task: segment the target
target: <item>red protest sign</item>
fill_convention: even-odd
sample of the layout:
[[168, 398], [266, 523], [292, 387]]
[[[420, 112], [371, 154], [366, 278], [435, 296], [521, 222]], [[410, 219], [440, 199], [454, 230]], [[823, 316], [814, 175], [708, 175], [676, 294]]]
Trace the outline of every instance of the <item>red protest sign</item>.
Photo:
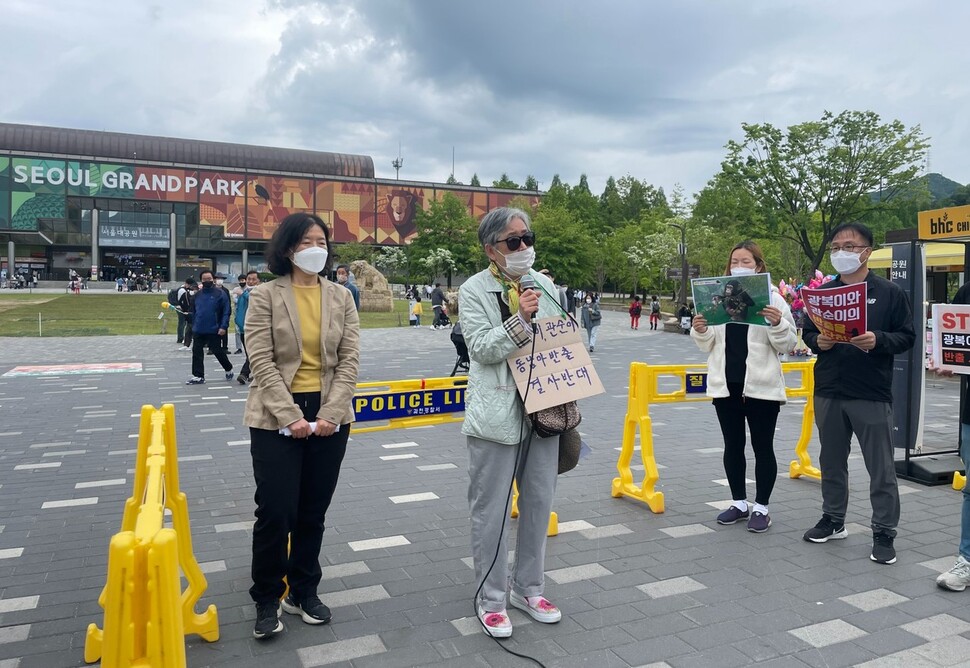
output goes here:
[[867, 331], [867, 284], [862, 282], [849, 285], [829, 288], [802, 288], [801, 296], [805, 306], [805, 312], [821, 333], [836, 342], [848, 343], [852, 337], [860, 335]]

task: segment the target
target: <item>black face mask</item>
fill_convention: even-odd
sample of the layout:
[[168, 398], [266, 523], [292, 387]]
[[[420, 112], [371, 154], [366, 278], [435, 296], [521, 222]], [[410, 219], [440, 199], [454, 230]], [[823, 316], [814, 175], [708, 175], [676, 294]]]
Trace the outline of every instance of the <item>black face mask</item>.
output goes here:
[[202, 286], [204, 290], [208, 290], [212, 288], [214, 284], [213, 281], [202, 281]]

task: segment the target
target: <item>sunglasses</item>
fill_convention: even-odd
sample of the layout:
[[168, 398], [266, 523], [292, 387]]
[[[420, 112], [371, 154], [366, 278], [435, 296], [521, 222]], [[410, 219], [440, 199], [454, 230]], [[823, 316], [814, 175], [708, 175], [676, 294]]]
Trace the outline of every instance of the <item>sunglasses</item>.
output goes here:
[[523, 243], [528, 247], [532, 247], [535, 242], [535, 234], [528, 232], [520, 237], [512, 236], [503, 239], [497, 240], [499, 243], [504, 242], [510, 251], [515, 251], [519, 249], [521, 244]]

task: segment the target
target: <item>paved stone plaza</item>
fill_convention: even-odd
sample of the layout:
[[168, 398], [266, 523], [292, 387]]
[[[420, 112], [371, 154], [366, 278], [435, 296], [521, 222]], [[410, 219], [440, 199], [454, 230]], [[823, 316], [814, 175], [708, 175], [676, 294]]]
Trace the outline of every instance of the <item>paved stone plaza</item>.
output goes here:
[[[324, 536], [322, 598], [333, 610], [333, 623], [315, 628], [285, 614], [286, 633], [266, 643], [251, 638], [255, 610], [248, 595], [254, 485], [242, 412], [247, 389], [226, 381], [210, 356], [206, 386], [186, 387], [191, 356], [176, 350], [174, 335], [69, 339], [0, 339], [0, 668], [82, 666], [86, 625], [103, 620], [97, 599], [105, 581], [108, 541], [119, 530], [124, 501], [131, 492], [139, 408], [144, 404], [176, 404], [182, 489], [188, 497], [195, 553], [209, 581], [201, 603], [217, 605], [222, 639], [211, 645], [191, 636], [187, 647], [188, 666], [525, 666], [482, 633], [473, 616], [464, 440], [457, 425], [353, 435]], [[742, 524], [722, 528], [713, 520], [729, 496], [720, 457], [721, 445], [714, 409], [706, 402], [655, 407], [651, 412], [666, 512], [655, 516], [645, 505], [609, 496], [621, 438], [629, 363], [696, 363], [704, 358], [686, 335], [629, 330], [626, 314], [606, 313], [594, 359], [608, 393], [583, 402], [583, 432], [594, 453], [560, 480], [556, 503], [561, 533], [548, 541], [546, 593], [565, 613], [559, 625], [544, 626], [511, 609], [515, 635], [506, 645], [552, 666], [970, 666], [970, 595], [941, 591], [933, 578], [955, 560], [961, 498], [953, 489], [901, 482], [902, 510], [897, 563], [888, 567], [870, 562], [868, 480], [858, 453], [850, 461], [852, 481], [848, 540], [821, 545], [802, 542], [801, 534], [821, 517], [818, 482], [787, 478], [803, 403], [783, 407], [776, 444], [780, 471], [770, 507], [774, 526], [764, 535], [749, 534]], [[451, 370], [455, 354], [447, 333], [424, 329], [365, 330], [360, 381], [444, 376]], [[944, 444], [956, 442], [957, 383], [930, 381], [927, 402], [927, 439]], [[140, 361], [142, 372], [51, 377], [1, 377], [15, 365]]]

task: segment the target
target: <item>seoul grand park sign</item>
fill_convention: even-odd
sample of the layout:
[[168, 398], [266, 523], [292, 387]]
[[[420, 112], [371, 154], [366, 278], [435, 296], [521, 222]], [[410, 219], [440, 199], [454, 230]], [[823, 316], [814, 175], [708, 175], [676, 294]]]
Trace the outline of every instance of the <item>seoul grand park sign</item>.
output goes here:
[[182, 195], [188, 200], [194, 200], [199, 194], [232, 197], [245, 197], [246, 183], [244, 179], [222, 178], [218, 176], [205, 176], [205, 171], [198, 177], [194, 171], [167, 169], [134, 169], [125, 166], [103, 165], [96, 167], [82, 167], [80, 163], [68, 163], [65, 167], [47, 164], [18, 164], [13, 165], [13, 183], [26, 185], [32, 190], [45, 186], [68, 186], [86, 189], [92, 194], [112, 195], [112, 191], [133, 191], [136, 196], [152, 196], [158, 200], [163, 193], [170, 195], [163, 199], [173, 199], [171, 195]]

